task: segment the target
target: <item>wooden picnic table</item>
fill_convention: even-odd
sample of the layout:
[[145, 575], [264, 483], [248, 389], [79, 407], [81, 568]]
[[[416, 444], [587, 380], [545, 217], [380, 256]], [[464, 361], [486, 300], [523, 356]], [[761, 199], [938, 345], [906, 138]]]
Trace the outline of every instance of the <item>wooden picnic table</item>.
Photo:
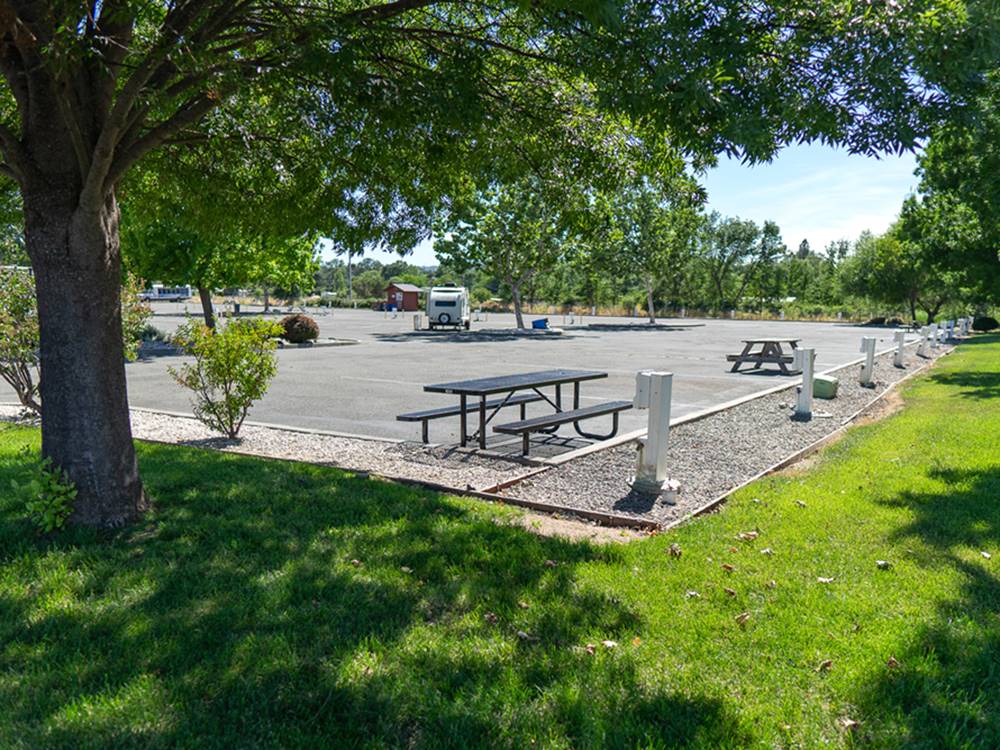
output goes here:
[[[727, 355], [727, 360], [734, 363], [730, 372], [738, 372], [743, 364], [754, 363], [754, 369], [761, 368], [763, 364], [777, 364], [783, 374], [798, 374], [799, 370], [790, 369], [787, 365], [792, 364], [794, 360], [794, 350], [798, 348], [799, 339], [783, 338], [755, 338], [751, 339], [744, 339], [744, 348], [740, 354]], [[783, 346], [787, 343], [793, 354], [785, 354]]]
[[[573, 384], [573, 410], [579, 409], [580, 383], [608, 377], [608, 372], [585, 370], [555, 369], [551, 370], [427, 385], [423, 389], [428, 392], [455, 394], [461, 398], [459, 411], [461, 442], [462, 447], [467, 444], [467, 415], [469, 398], [479, 399], [478, 407], [479, 427], [477, 435], [480, 449], [486, 449], [486, 426], [511, 397], [519, 391], [531, 390], [552, 406], [556, 412], [562, 412], [562, 386]], [[503, 393], [508, 395], [488, 414], [487, 397]], [[555, 386], [554, 399], [550, 399], [540, 389]]]

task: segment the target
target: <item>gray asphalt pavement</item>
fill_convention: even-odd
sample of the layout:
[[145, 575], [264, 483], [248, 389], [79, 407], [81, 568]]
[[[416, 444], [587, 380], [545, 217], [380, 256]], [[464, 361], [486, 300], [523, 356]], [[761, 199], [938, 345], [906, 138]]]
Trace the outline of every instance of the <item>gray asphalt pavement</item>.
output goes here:
[[[451, 404], [452, 397], [422, 391], [428, 383], [557, 368], [597, 369], [609, 372], [609, 378], [582, 384], [582, 405], [610, 399], [630, 399], [633, 393], [635, 373], [643, 368], [674, 371], [673, 410], [677, 416], [771, 387], [786, 379], [774, 373], [731, 374], [724, 355], [741, 351], [743, 337], [794, 337], [817, 350], [817, 369], [827, 369], [858, 358], [861, 336], [876, 335], [880, 349], [892, 346], [892, 331], [844, 324], [676, 319], [663, 319], [655, 328], [637, 319], [587, 318], [585, 327], [567, 326], [564, 337], [476, 336], [476, 330], [513, 328], [513, 315], [490, 315], [486, 322], [474, 322], [472, 333], [414, 332], [411, 313], [394, 318], [369, 310], [337, 310], [317, 317], [323, 337], [360, 339], [356, 346], [279, 350], [279, 373], [267, 396], [252, 409], [251, 420], [366, 435], [419, 440], [419, 424], [394, 421], [397, 413]], [[172, 381], [166, 369], [181, 357], [153, 357], [127, 366], [131, 404], [136, 406], [190, 413], [190, 396]], [[433, 442], [457, 442], [457, 418], [432, 422], [430, 430]], [[180, 324], [182, 306], [158, 305], [154, 325], [168, 331]], [[646, 413], [633, 411], [623, 414], [622, 430], [644, 427]], [[552, 324], [561, 326], [562, 316], [549, 316]], [[535, 405], [535, 413], [543, 413], [545, 405]], [[516, 410], [508, 410], [509, 418], [516, 418]]]

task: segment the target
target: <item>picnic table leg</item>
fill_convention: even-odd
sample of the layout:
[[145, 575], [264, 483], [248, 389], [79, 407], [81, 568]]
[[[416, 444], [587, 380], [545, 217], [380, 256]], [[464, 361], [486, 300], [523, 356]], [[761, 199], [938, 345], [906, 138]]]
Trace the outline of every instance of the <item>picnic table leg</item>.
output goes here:
[[465, 447], [467, 443], [467, 398], [466, 394], [460, 394], [460, 406], [461, 410], [460, 417], [460, 433], [461, 437], [460, 442], [460, 447]]
[[429, 443], [428, 426], [430, 420], [424, 419], [422, 422], [422, 440], [424, 444]]
[[480, 397], [479, 412], [479, 443], [480, 449], [486, 450], [486, 397], [484, 395]]
[[783, 348], [780, 343], [774, 345], [776, 355], [778, 359], [778, 364], [780, 369], [783, 374], [790, 374], [790, 371], [783, 360]]
[[574, 411], [579, 408], [580, 396], [580, 382], [575, 380], [574, 384], [573, 407]]
[[731, 369], [731, 372], [738, 372], [741, 365], [744, 364], [744, 358], [746, 358], [749, 352], [752, 347], [752, 343], [746, 343], [741, 353]]
[[561, 388], [561, 384], [556, 383], [555, 389], [555, 401], [557, 412], [561, 412], [562, 410]]

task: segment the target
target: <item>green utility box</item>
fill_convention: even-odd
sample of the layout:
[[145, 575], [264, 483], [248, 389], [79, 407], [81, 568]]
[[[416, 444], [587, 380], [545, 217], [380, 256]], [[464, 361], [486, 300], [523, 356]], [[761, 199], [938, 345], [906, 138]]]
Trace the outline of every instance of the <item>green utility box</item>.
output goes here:
[[839, 382], [837, 378], [825, 375], [816, 375], [813, 381], [813, 394], [816, 398], [831, 399], [836, 397]]

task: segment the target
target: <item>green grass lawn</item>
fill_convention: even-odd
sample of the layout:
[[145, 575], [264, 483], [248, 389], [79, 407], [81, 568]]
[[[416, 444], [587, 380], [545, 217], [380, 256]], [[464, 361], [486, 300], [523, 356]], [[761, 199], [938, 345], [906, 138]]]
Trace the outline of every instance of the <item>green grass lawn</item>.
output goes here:
[[101, 747], [818, 747], [997, 748], [1000, 738], [1000, 336], [973, 340], [904, 390], [907, 409], [883, 422], [853, 430], [810, 470], [765, 480], [738, 494], [721, 512], [649, 540], [603, 547], [536, 536], [504, 522], [513, 510], [354, 477], [335, 470], [172, 447], [141, 445], [141, 466], [157, 507], [146, 523], [106, 539], [81, 530], [39, 539], [5, 488], [28, 475], [21, 446], [38, 444], [37, 431], [7, 427], [0, 436], [0, 748]]

